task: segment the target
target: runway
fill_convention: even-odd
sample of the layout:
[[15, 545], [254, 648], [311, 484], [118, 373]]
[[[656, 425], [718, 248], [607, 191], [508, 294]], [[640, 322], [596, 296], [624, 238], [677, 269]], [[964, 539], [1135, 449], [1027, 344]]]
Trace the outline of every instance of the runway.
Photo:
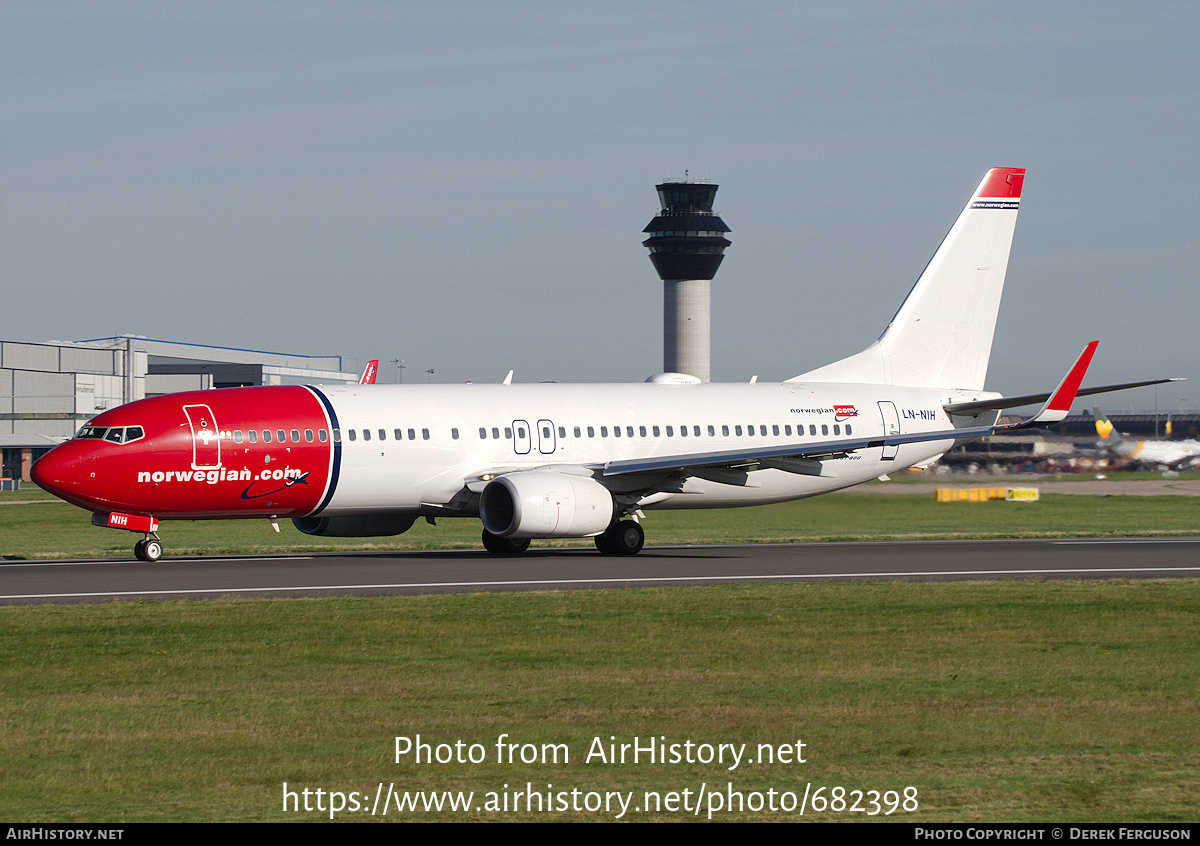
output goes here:
[[274, 598], [325, 596], [421, 595], [443, 593], [631, 588], [636, 587], [821, 581], [1172, 578], [1200, 576], [1200, 537], [1170, 538], [991, 540], [724, 545], [648, 547], [635, 557], [607, 557], [588, 549], [534, 549], [519, 557], [496, 557], [482, 551], [419, 551], [274, 556], [168, 557], [154, 564], [112, 559], [14, 562], [0, 566], [0, 604], [76, 603], [145, 600], [211, 599], [221, 597]]

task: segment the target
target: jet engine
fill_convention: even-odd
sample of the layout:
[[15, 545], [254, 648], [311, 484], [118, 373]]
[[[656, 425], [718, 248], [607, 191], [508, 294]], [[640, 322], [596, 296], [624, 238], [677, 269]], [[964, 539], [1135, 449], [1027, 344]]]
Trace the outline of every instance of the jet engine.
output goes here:
[[347, 516], [295, 518], [292, 522], [299, 531], [311, 535], [337, 537], [367, 537], [399, 535], [408, 530], [416, 520], [413, 515], [353, 515]]
[[594, 536], [606, 530], [613, 519], [615, 506], [611, 493], [602, 485], [590, 478], [548, 471], [523, 471], [497, 477], [484, 488], [480, 500], [480, 515], [485, 528], [495, 536], [517, 538], [579, 537]]

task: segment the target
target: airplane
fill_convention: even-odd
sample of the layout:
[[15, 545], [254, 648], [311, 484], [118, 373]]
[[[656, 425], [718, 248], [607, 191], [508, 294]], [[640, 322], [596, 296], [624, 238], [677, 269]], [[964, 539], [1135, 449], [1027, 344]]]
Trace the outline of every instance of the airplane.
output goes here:
[[379, 360], [377, 359], [368, 362], [358, 384], [362, 385], [375, 384], [377, 375]]
[[1098, 408], [1093, 408], [1096, 429], [1101, 441], [1101, 447], [1118, 459], [1171, 466], [1195, 462], [1200, 456], [1200, 442], [1193, 439], [1181, 440], [1152, 440], [1136, 441], [1127, 439], [1118, 432], [1106, 415]]
[[[92, 512], [92, 523], [139, 533], [134, 556], [151, 563], [163, 556], [158, 520], [252, 518], [290, 518], [299, 531], [316, 536], [361, 537], [399, 535], [423, 518], [460, 517], [481, 519], [483, 547], [495, 554], [522, 554], [534, 538], [592, 538], [601, 554], [637, 555], [646, 537], [640, 522], [648, 510], [747, 506], [793, 500], [842, 489], [912, 466], [926, 466], [957, 444], [1009, 429], [1041, 425], [1065, 418], [1075, 397], [1167, 380], [1079, 389], [1098, 342], [1090, 342], [1053, 392], [1007, 398], [983, 388], [1024, 178], [1024, 168], [992, 168], [986, 175], [882, 335], [862, 352], [778, 383], [704, 383], [690, 375], [666, 373], [629, 385], [512, 384], [511, 374], [500, 384], [426, 385], [261, 386], [178, 393], [139, 400], [103, 412], [34, 464], [32, 477], [41, 487]], [[1025, 421], [999, 426], [1000, 411], [1042, 403]]]

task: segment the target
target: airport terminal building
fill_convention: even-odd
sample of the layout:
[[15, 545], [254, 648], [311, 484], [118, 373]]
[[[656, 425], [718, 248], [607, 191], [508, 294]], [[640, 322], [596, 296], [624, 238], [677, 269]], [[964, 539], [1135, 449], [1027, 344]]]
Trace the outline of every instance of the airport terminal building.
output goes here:
[[126, 336], [72, 342], [29, 343], [0, 340], [0, 447], [4, 448], [0, 479], [28, 481], [31, 464], [57, 443], [72, 436], [86, 421], [105, 410], [140, 398], [179, 391], [242, 386], [316, 383], [333, 384], [355, 383], [358, 379], [355, 360], [339, 356], [314, 356], [217, 347]]

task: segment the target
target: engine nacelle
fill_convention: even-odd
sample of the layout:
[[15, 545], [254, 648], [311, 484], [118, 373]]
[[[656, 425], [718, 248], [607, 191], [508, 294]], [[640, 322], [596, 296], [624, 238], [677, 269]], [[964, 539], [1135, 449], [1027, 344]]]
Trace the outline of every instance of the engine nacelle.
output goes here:
[[598, 534], [607, 529], [613, 519], [615, 506], [611, 493], [602, 485], [590, 478], [548, 471], [522, 471], [498, 477], [485, 486], [480, 499], [480, 515], [485, 528], [496, 536], [518, 538], [586, 537]]
[[350, 515], [330, 517], [310, 517], [293, 519], [293, 523], [298, 530], [309, 535], [336, 537], [369, 537], [399, 535], [408, 530], [414, 524], [416, 517], [409, 515]]

